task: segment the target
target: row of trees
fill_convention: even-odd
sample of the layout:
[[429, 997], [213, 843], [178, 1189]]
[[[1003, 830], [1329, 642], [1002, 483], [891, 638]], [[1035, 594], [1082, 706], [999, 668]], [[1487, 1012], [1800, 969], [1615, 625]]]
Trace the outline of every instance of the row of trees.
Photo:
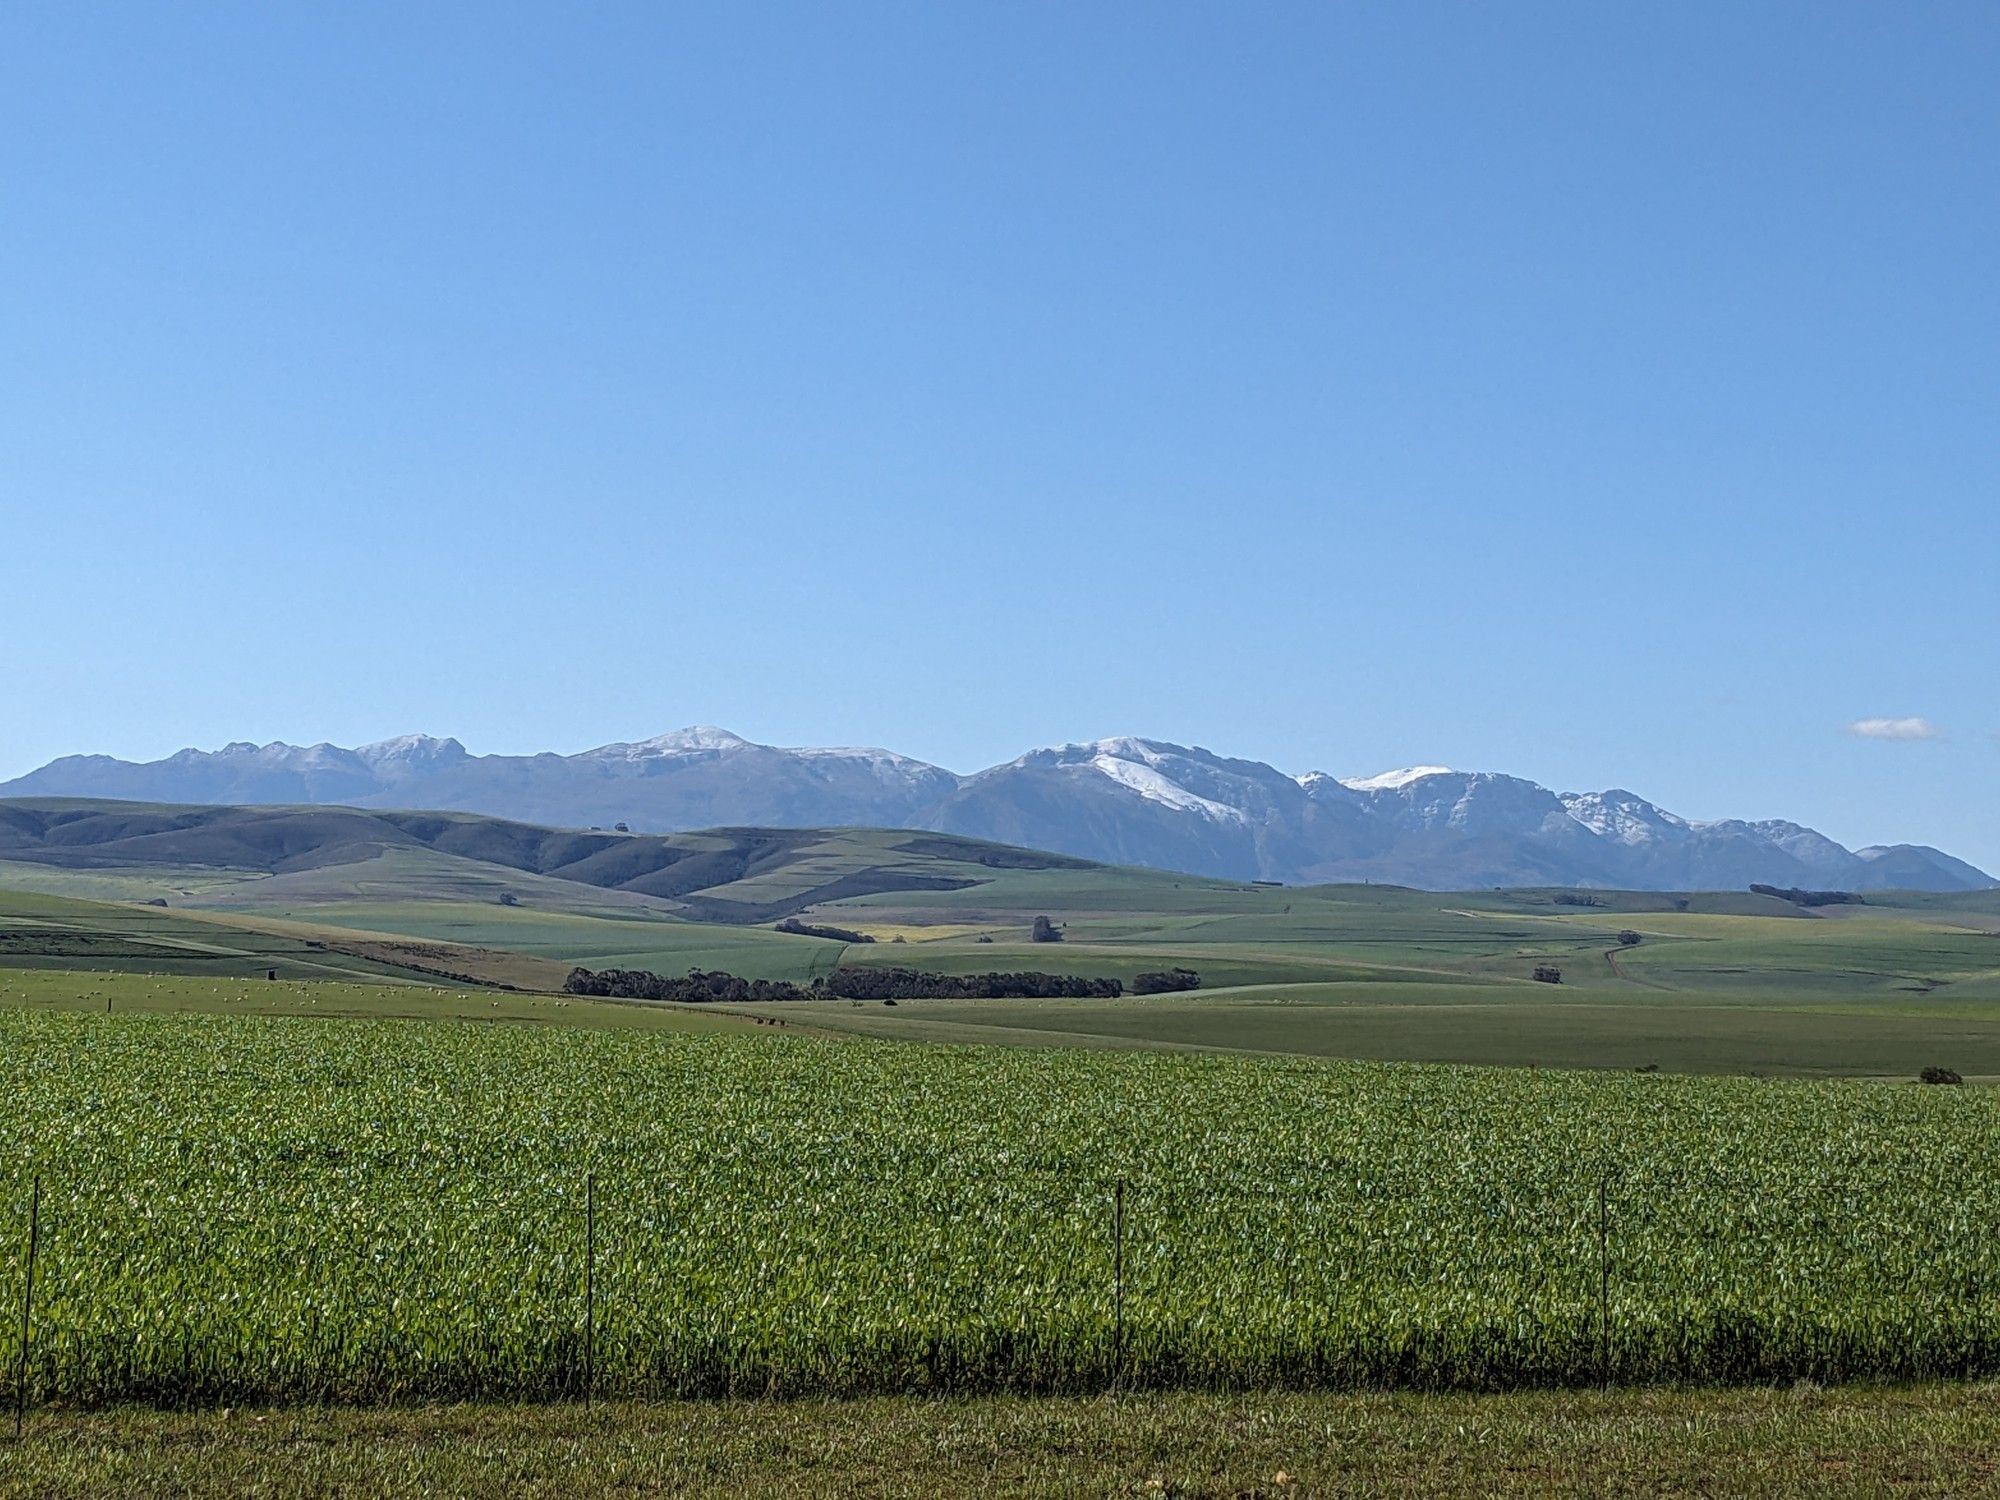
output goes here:
[[690, 970], [685, 978], [673, 978], [642, 970], [610, 969], [596, 972], [579, 966], [568, 975], [564, 987], [567, 993], [584, 996], [694, 1003], [776, 1000], [787, 1001], [815, 998], [814, 991], [786, 981], [748, 980], [720, 971]]
[[1036, 998], [1116, 998], [1124, 992], [1120, 980], [1036, 972], [991, 973], [957, 976], [903, 968], [842, 966], [821, 982], [825, 993], [836, 998], [871, 1000], [926, 998], [965, 999]]
[[[1116, 998], [1124, 992], [1120, 980], [1036, 972], [948, 975], [905, 968], [842, 966], [805, 987], [788, 981], [746, 979], [720, 971], [692, 970], [682, 979], [641, 970], [573, 968], [564, 985], [565, 992], [582, 996], [695, 1003], [827, 999], [890, 1000], [925, 998], [962, 999], [1041, 998]], [[1168, 989], [1195, 988], [1200, 979], [1190, 971], [1175, 970], [1141, 979], [1165, 979], [1181, 975], [1193, 983], [1170, 982]]]

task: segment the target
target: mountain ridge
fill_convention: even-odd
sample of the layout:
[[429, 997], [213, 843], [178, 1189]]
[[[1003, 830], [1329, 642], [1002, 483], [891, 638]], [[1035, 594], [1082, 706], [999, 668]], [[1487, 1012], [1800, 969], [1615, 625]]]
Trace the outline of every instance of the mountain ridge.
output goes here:
[[1229, 878], [1315, 882], [1373, 880], [1438, 889], [1533, 884], [1662, 890], [1733, 889], [1753, 883], [1850, 889], [1966, 890], [2000, 885], [1991, 875], [1930, 846], [1904, 844], [1848, 849], [1815, 830], [1784, 820], [1688, 820], [1626, 789], [1563, 793], [1502, 773], [1419, 766], [1346, 780], [1318, 770], [1294, 776], [1269, 765], [1162, 740], [1124, 736], [1045, 747], [968, 776], [877, 747], [774, 747], [713, 726], [697, 725], [642, 741], [616, 742], [569, 755], [472, 755], [457, 739], [410, 734], [357, 747], [234, 742], [214, 752], [190, 748], [144, 764], [101, 755], [66, 756], [0, 786], [0, 797], [82, 797], [208, 805], [321, 805], [472, 812], [554, 826], [626, 826], [656, 834], [724, 827], [897, 827], [985, 839], [1087, 859]]

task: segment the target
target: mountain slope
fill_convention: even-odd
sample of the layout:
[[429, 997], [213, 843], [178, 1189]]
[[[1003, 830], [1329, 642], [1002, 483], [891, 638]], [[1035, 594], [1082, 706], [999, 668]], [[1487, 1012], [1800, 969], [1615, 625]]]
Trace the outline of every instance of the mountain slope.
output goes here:
[[1265, 764], [1162, 741], [1124, 737], [1051, 747], [968, 777], [881, 749], [782, 748], [757, 744], [720, 728], [695, 727], [643, 741], [614, 743], [572, 755], [470, 755], [457, 740], [414, 735], [360, 747], [233, 744], [138, 765], [101, 756], [67, 757], [0, 787], [0, 796], [88, 797], [199, 804], [340, 804], [358, 809], [430, 809], [485, 814], [541, 825], [632, 828], [664, 833], [716, 827], [778, 829], [849, 827], [925, 829], [1107, 861], [1239, 879], [1390, 882], [1440, 889], [1536, 885], [1668, 890], [1740, 888], [1752, 883], [1855, 889], [1969, 890], [1995, 885], [1991, 876], [1934, 848], [1897, 845], [1851, 851], [1812, 829], [1781, 820], [1703, 822], [1682, 818], [1625, 789], [1561, 794], [1517, 777], [1422, 766], [1347, 781], [1316, 771], [1295, 778]]
[[[1238, 879], [1269, 878], [1305, 870], [1343, 822], [1339, 814], [1317, 806], [1297, 781], [1259, 762], [1227, 759], [1165, 742], [1121, 738], [1041, 750], [968, 779], [929, 814], [926, 825], [952, 833], [1059, 851], [1108, 862], [1177, 869]], [[1347, 821], [1359, 829], [1358, 814]]]

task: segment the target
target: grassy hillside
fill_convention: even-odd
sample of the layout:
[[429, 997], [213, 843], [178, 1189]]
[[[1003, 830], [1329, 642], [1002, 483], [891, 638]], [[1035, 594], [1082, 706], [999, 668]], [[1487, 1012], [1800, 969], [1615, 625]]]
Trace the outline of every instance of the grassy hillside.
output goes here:
[[0, 800], [0, 859], [11, 866], [10, 883], [140, 899], [151, 896], [266, 909], [397, 893], [409, 898], [540, 901], [545, 907], [659, 910], [702, 920], [744, 923], [770, 921], [808, 904], [882, 892], [947, 890], [974, 885], [1007, 870], [1091, 869], [1083, 861], [940, 835], [896, 831], [726, 828], [666, 836], [546, 828], [466, 813], [371, 811], [334, 807], [274, 808], [192, 807], [59, 799]]

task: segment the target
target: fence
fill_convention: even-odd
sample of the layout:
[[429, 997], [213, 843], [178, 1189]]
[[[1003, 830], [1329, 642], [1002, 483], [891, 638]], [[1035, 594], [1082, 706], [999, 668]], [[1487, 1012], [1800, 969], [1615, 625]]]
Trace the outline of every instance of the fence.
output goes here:
[[1270, 1180], [1250, 1185], [1113, 1177], [1021, 1163], [1004, 1172], [963, 1169], [947, 1158], [846, 1175], [746, 1158], [673, 1179], [605, 1178], [586, 1167], [529, 1185], [426, 1175], [401, 1162], [304, 1164], [251, 1179], [198, 1172], [147, 1182], [35, 1176], [1, 1267], [20, 1309], [7, 1392], [16, 1417], [35, 1402], [198, 1405], [301, 1400], [531, 1399], [991, 1390], [1074, 1392], [1136, 1387], [1510, 1387], [1653, 1381], [1994, 1375], [2000, 1372], [1999, 1250], [1972, 1214], [1941, 1190], [1926, 1214], [1883, 1202], [1866, 1181], [1777, 1182], [1689, 1170], [1612, 1175], [1580, 1170], [1550, 1185], [1448, 1182], [1347, 1163], [1270, 1163]]

